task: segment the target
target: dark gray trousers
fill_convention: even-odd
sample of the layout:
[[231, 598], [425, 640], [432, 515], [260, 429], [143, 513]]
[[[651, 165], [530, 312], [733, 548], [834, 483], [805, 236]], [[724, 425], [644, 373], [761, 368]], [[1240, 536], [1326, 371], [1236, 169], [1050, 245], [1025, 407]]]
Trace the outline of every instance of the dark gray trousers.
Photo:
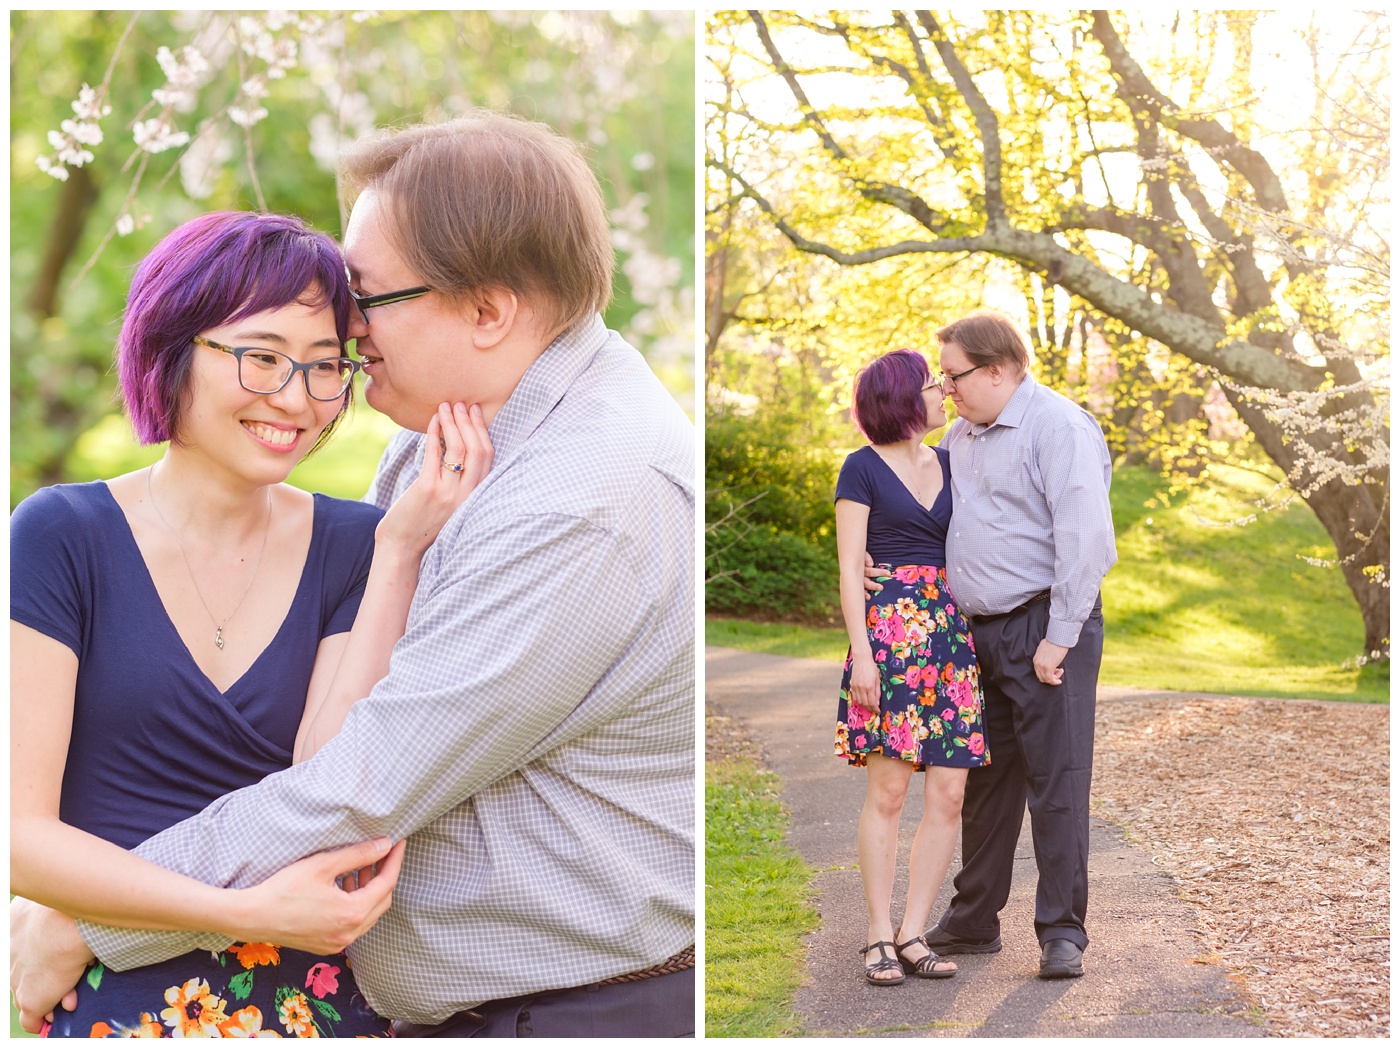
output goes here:
[[1099, 602], [1083, 627], [1078, 643], [1067, 653], [1059, 686], [1044, 685], [1035, 676], [1032, 659], [1049, 623], [1049, 601], [1043, 601], [1011, 615], [972, 626], [985, 702], [985, 732], [992, 763], [969, 772], [962, 815], [962, 865], [954, 880], [955, 896], [938, 924], [947, 932], [962, 938], [989, 940], [1000, 934], [999, 914], [1009, 898], [1015, 852], [1027, 804], [1030, 810], [1033, 844], [1039, 875], [1034, 909], [1037, 940], [1066, 939], [1083, 949], [1088, 943], [1086, 932], [1089, 805], [1096, 693], [1103, 641], [1103, 622]]
[[695, 974], [694, 968], [635, 982], [611, 984], [595, 984], [487, 1002], [433, 1027], [394, 1023], [397, 1037], [604, 1037], [617, 1038], [648, 1037], [669, 1038], [694, 1036]]

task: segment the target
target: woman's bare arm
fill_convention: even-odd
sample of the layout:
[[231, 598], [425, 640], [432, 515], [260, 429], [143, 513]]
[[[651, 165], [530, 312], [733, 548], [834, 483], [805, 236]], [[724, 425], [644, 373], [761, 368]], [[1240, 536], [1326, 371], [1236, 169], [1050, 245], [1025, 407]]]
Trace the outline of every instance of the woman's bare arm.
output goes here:
[[[335, 874], [355, 869], [388, 852], [387, 842], [372, 842], [337, 853], [311, 857], [308, 867], [283, 872], [305, 893], [299, 900], [289, 897], [289, 885], [274, 878], [254, 888], [239, 890], [217, 888], [159, 867], [112, 843], [59, 820], [59, 799], [72, 727], [78, 659], [65, 645], [29, 627], [11, 621], [11, 892], [76, 917], [125, 927], [210, 932], [241, 939], [271, 941], [331, 953], [349, 932], [365, 930], [386, 904], [394, 878], [388, 877], [373, 891], [346, 893], [335, 887]], [[345, 865], [323, 876], [321, 866]]]
[[835, 505], [835, 512], [840, 580], [840, 598], [843, 618], [851, 645], [852, 669], [850, 687], [852, 699], [868, 710], [879, 710], [878, 671], [875, 666], [866, 629], [865, 551], [870, 507], [848, 499], [837, 499]]

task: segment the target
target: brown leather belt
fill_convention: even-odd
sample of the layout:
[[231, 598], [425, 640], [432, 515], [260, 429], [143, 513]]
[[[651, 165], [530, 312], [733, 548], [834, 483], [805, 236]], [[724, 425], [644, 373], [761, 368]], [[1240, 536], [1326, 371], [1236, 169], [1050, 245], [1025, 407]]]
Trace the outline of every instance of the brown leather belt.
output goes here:
[[[573, 988], [559, 988], [502, 1000], [484, 1002], [473, 1009], [462, 1011], [435, 1025], [419, 1025], [401, 1021], [394, 1021], [396, 1035], [402, 1037], [417, 1037], [432, 1036], [437, 1032], [465, 1020], [475, 1024], [485, 1024], [487, 1011], [493, 1007], [528, 1001]], [[649, 968], [605, 979], [589, 985], [608, 985], [628, 983], [676, 973], [695, 967], [694, 944], [665, 960]]]
[[1006, 612], [984, 615], [970, 615], [966, 616], [973, 625], [982, 625], [1014, 615], [1026, 610], [1038, 603], [1050, 600], [1051, 592], [1047, 590], [1032, 597], [1020, 605]]
[[694, 945], [692, 944], [666, 960], [649, 968], [613, 977], [599, 981], [599, 985], [607, 985], [634, 982], [674, 973], [695, 967]]

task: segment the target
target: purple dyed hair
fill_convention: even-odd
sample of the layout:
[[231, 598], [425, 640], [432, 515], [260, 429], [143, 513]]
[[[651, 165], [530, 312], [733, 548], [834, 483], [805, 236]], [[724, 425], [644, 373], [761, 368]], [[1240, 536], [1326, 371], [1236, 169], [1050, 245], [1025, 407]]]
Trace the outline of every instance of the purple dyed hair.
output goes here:
[[[130, 287], [117, 348], [117, 366], [121, 393], [137, 439], [142, 445], [177, 439], [197, 333], [298, 302], [313, 308], [328, 306], [334, 310], [338, 338], [346, 342], [352, 303], [342, 257], [335, 241], [291, 215], [242, 212], [213, 212], [185, 222], [162, 239], [139, 266]], [[313, 451], [327, 439], [351, 401], [348, 389], [340, 411], [318, 438]]]
[[930, 374], [927, 362], [922, 354], [911, 349], [901, 348], [885, 354], [868, 365], [856, 375], [851, 416], [870, 442], [879, 445], [894, 443], [917, 435], [928, 422], [922, 392]]

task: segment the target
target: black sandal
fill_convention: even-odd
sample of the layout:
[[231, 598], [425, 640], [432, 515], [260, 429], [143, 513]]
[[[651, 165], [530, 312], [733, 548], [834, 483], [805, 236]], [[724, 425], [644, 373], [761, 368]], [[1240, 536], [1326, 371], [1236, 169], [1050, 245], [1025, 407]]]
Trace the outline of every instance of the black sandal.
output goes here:
[[[865, 967], [865, 977], [868, 983], [879, 986], [890, 986], [902, 984], [905, 979], [904, 968], [900, 961], [886, 952], [885, 947], [895, 947], [893, 941], [879, 941], [863, 948], [859, 952], [863, 959], [869, 951], [878, 948], [881, 960]], [[896, 971], [901, 972], [897, 978], [877, 978], [877, 973]]]
[[[950, 969], [939, 970], [936, 966], [940, 963], [950, 963], [932, 951], [924, 937], [920, 934], [904, 943], [895, 945], [902, 971], [923, 978], [950, 978], [956, 975], [958, 970], [956, 965]], [[910, 961], [903, 956], [903, 951], [916, 944], [921, 944], [930, 951], [916, 961]]]

